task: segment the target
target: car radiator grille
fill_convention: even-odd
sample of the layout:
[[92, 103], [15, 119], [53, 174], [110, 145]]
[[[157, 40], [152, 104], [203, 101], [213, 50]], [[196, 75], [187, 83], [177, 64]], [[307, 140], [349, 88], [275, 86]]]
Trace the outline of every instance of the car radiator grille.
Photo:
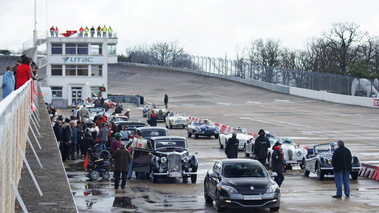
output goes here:
[[182, 168], [182, 164], [181, 155], [177, 154], [169, 154], [168, 157], [168, 167], [170, 172], [181, 172]]
[[288, 150], [287, 152], [288, 156], [288, 159], [291, 160], [293, 159], [293, 151], [292, 150]]
[[255, 189], [253, 190], [251, 190], [250, 187], [236, 187], [237, 192], [244, 195], [254, 195], [262, 193], [266, 193], [267, 190], [266, 187], [258, 186], [253, 188]]

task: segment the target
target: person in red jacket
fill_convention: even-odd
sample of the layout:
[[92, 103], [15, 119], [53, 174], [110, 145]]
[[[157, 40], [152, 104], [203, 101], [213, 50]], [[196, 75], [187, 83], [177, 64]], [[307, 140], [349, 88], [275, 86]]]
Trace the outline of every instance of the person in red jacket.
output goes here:
[[16, 77], [16, 89], [17, 89], [27, 82], [31, 77], [31, 73], [30, 68], [31, 59], [28, 57], [24, 57], [21, 62], [21, 64], [17, 69], [15, 79]]

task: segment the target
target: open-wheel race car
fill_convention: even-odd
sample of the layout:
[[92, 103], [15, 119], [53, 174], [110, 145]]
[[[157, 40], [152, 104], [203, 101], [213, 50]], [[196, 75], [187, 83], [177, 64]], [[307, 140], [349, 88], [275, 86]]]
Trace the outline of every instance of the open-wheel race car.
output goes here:
[[188, 178], [191, 178], [191, 183], [196, 183], [197, 179], [198, 160], [195, 155], [190, 155], [187, 146], [187, 141], [185, 137], [175, 136], [161, 136], [159, 137], [153, 137], [148, 140], [148, 148], [146, 149], [136, 147], [134, 151], [133, 171], [148, 173], [150, 174], [150, 178], [152, 182], [157, 183], [159, 178], [182, 178], [183, 183], [188, 183]]
[[[321, 144], [313, 146], [313, 148], [309, 148], [307, 153], [304, 159], [304, 168], [303, 168], [305, 176], [309, 176], [310, 172], [316, 173], [319, 180], [323, 180], [325, 175], [334, 175], [333, 167], [332, 162], [332, 158], [334, 151], [338, 148], [337, 143], [331, 143]], [[360, 167], [360, 162], [357, 156], [352, 155], [352, 170], [350, 173], [353, 180], [357, 180]]]

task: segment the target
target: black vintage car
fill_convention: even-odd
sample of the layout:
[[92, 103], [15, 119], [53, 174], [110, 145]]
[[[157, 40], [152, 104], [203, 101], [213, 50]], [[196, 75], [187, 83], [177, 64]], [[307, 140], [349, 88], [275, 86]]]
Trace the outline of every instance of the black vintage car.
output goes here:
[[148, 140], [148, 149], [135, 148], [134, 153], [133, 170], [139, 172], [150, 173], [150, 179], [156, 184], [159, 178], [182, 178], [183, 183], [187, 183], [190, 176], [191, 182], [195, 183], [197, 179], [198, 160], [194, 155], [190, 155], [187, 146], [187, 142], [185, 137], [173, 136], [162, 136], [158, 137], [153, 137]]
[[216, 125], [212, 122], [208, 120], [205, 120], [201, 122], [191, 122], [187, 127], [187, 133], [188, 137], [191, 137], [193, 134], [196, 139], [200, 136], [204, 136], [209, 137], [214, 136], [216, 140], [217, 139], [219, 138], [220, 131], [219, 127], [215, 126]]
[[[303, 159], [304, 168], [303, 168], [305, 176], [309, 176], [310, 172], [316, 173], [319, 180], [323, 180], [325, 175], [332, 175], [334, 174], [333, 170], [332, 159], [333, 154], [335, 149], [337, 149], [337, 143], [328, 143], [324, 144], [315, 145], [313, 148], [309, 148], [306, 155], [304, 161]], [[353, 180], [357, 180], [360, 167], [360, 162], [357, 156], [352, 155], [352, 167], [351, 176]]]
[[[270, 208], [271, 211], [278, 211], [280, 207], [280, 191], [279, 187], [270, 175], [266, 169], [259, 161], [251, 159], [226, 159], [215, 162], [213, 168], [208, 171], [204, 180], [204, 196], [206, 203], [211, 203], [215, 200], [217, 211], [222, 211], [226, 208]], [[273, 172], [272, 176], [276, 176], [277, 174]]]

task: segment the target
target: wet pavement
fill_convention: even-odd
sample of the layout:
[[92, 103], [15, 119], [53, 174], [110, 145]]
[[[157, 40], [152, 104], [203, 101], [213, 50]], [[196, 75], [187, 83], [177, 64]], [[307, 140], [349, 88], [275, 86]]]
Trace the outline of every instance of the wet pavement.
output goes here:
[[[278, 136], [293, 137], [296, 143], [305, 146], [310, 146], [321, 143], [334, 142], [341, 138], [349, 149], [360, 158], [361, 162], [379, 163], [377, 142], [379, 138], [376, 125], [379, 119], [379, 110], [373, 109], [329, 103], [276, 93], [258, 88], [232, 82], [184, 73], [160, 70], [151, 71], [150, 69], [116, 65], [110, 67], [109, 80], [112, 86], [107, 89], [112, 93], [124, 93], [128, 94], [132, 91], [141, 93], [147, 101], [158, 104], [163, 102], [164, 93], [169, 94], [169, 110], [177, 112], [185, 112], [187, 115], [210, 119], [216, 122], [235, 127], [243, 127], [253, 132], [257, 132], [261, 128], [276, 132]], [[219, 149], [218, 140], [207, 138], [192, 139], [188, 137], [188, 144], [191, 154], [196, 154], [199, 160], [198, 178], [196, 184], [183, 184], [180, 179], [161, 179], [155, 184], [148, 180], [141, 180], [133, 178], [127, 181], [127, 187], [123, 190], [115, 190], [113, 181], [89, 181], [83, 169], [83, 160], [70, 161], [65, 165], [71, 188], [74, 194], [76, 204], [80, 212], [216, 212], [214, 206], [206, 204], [203, 197], [203, 181], [207, 170], [211, 168], [215, 161], [226, 157], [223, 150]], [[322, 181], [318, 180], [315, 174], [305, 177], [299, 166], [294, 166], [293, 170], [286, 170], [284, 183], [281, 188], [281, 203], [280, 212], [377, 212], [379, 208], [379, 182], [369, 179], [360, 177], [356, 180], [351, 182], [351, 198], [334, 199], [330, 196], [335, 195], [335, 185], [333, 176], [328, 176]], [[142, 114], [141, 108], [131, 104], [124, 103], [124, 108], [131, 108], [131, 118], [146, 121]], [[169, 129], [169, 135], [186, 136], [186, 129]], [[123, 77], [116, 74], [120, 70], [135, 74]], [[268, 209], [259, 209], [251, 212], [268, 212]], [[239, 157], [244, 158], [244, 152], [240, 152]], [[62, 109], [63, 114], [70, 112]], [[157, 126], [165, 126], [162, 122]], [[234, 209], [226, 212], [236, 212]]]

